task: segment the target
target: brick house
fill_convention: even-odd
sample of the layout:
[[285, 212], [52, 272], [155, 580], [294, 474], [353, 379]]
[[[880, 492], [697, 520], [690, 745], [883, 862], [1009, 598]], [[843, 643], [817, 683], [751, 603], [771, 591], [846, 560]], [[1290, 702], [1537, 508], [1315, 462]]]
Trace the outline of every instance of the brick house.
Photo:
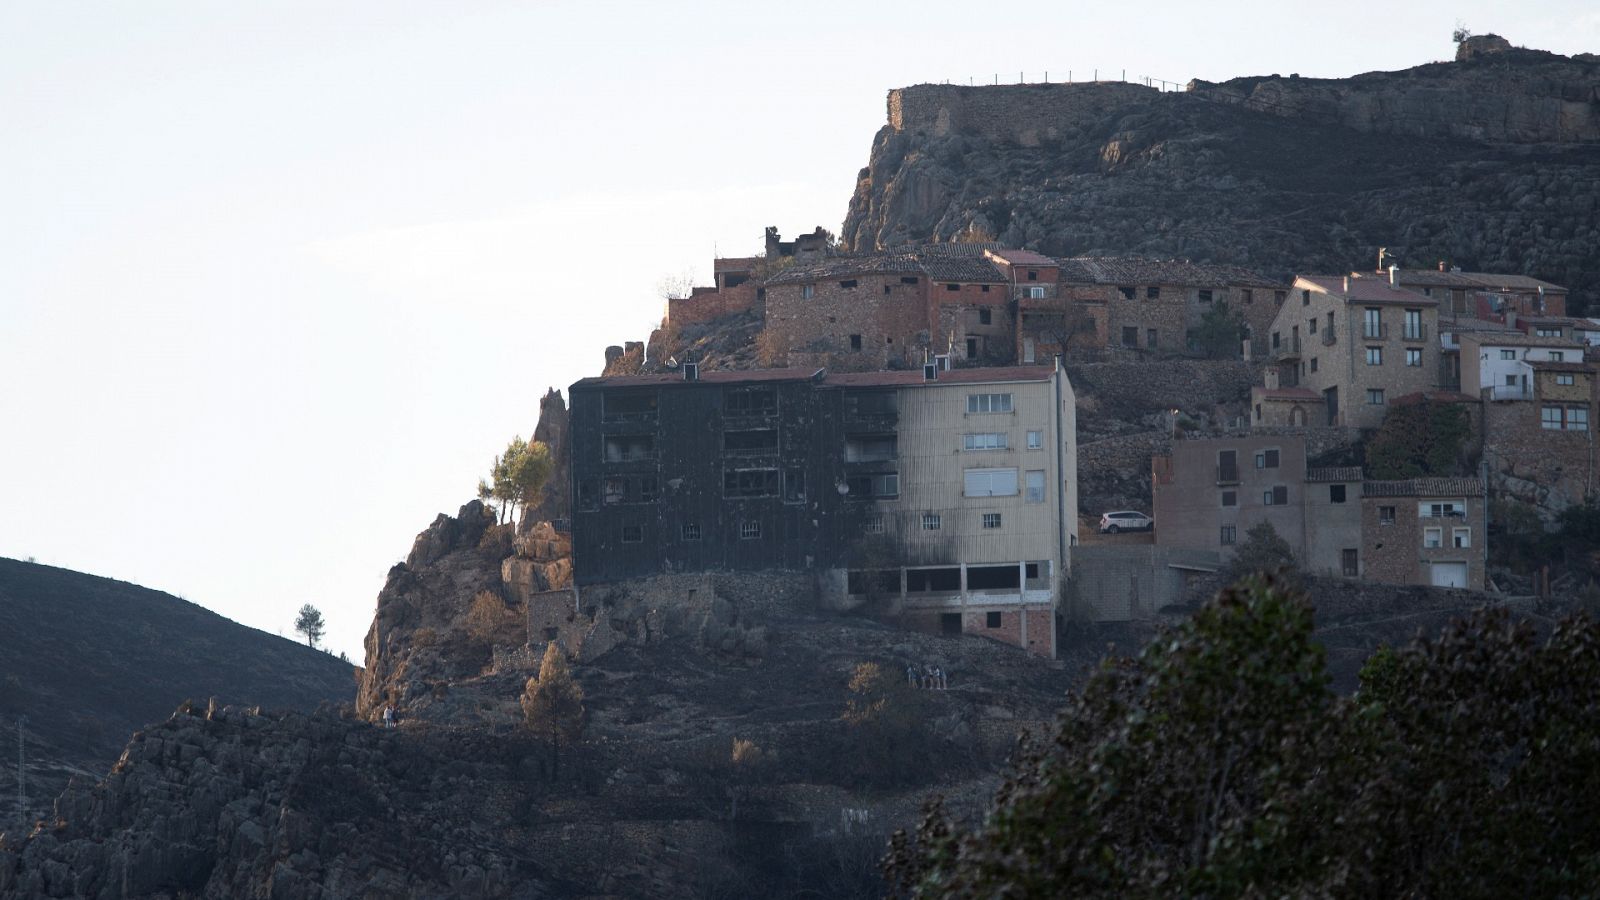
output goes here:
[[1252, 356], [1265, 356], [1258, 339], [1266, 331], [1286, 294], [1287, 286], [1241, 267], [1195, 263], [1183, 260], [1081, 257], [1060, 259], [1060, 294], [1067, 300], [1104, 306], [1103, 346], [1112, 351], [1175, 354], [1190, 350], [1189, 333], [1199, 326], [1205, 315], [1222, 302], [1241, 313], [1252, 342]]
[[1484, 586], [1484, 563], [1487, 554], [1486, 511], [1483, 482], [1475, 478], [1418, 478], [1409, 480], [1364, 482], [1361, 489], [1362, 551], [1367, 578], [1392, 583], [1480, 589]]
[[1270, 331], [1270, 349], [1277, 363], [1282, 386], [1311, 390], [1324, 397], [1322, 415], [1310, 424], [1375, 427], [1382, 422], [1388, 398], [1435, 388], [1440, 376], [1437, 301], [1387, 281], [1346, 276], [1300, 276], [1295, 279], [1291, 296], [1278, 311]]
[[918, 257], [928, 280], [928, 326], [935, 352], [947, 353], [952, 360], [964, 360], [976, 364], [997, 365], [1008, 364], [1015, 359], [1015, 319], [1010, 301], [1007, 277], [988, 256], [991, 246], [977, 244], [947, 243], [919, 247]]
[[897, 252], [825, 258], [789, 267], [766, 281], [764, 341], [790, 365], [826, 367], [837, 370], [868, 370], [919, 365], [934, 344], [929, 325], [927, 272], [914, 252]]
[[1358, 467], [1308, 469], [1304, 438], [1296, 435], [1244, 436], [1175, 441], [1171, 453], [1152, 457], [1152, 495], [1157, 547], [1215, 552], [1220, 562], [1231, 558], [1251, 527], [1265, 521], [1289, 544], [1301, 566], [1310, 573], [1352, 578], [1362, 574], [1360, 558], [1361, 532], [1359, 499], [1362, 474]]

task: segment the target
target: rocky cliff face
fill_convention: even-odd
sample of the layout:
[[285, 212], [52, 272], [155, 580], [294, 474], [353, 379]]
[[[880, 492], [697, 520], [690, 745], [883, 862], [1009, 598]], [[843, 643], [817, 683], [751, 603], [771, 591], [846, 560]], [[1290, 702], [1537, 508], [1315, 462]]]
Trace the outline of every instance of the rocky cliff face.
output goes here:
[[1600, 292], [1600, 132], [1600, 59], [1508, 49], [1472, 54], [1462, 61], [1332, 81], [1273, 76], [1194, 85], [1187, 92], [1163, 93], [1138, 85], [917, 86], [890, 92], [888, 123], [878, 134], [849, 206], [842, 239], [855, 250], [954, 238], [974, 228], [1005, 243], [1057, 254], [1144, 254], [1248, 265], [1275, 274], [1372, 268], [1381, 245], [1409, 266], [1430, 267], [1441, 259], [1474, 270], [1535, 274], [1573, 288], [1575, 297]]

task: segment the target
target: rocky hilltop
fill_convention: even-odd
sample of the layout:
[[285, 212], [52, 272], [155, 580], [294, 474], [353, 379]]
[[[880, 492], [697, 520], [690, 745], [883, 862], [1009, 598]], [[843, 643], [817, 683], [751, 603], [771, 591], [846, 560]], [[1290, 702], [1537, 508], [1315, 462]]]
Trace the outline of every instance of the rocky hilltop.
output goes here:
[[22, 818], [14, 808], [15, 720], [26, 716], [29, 816], [42, 814], [73, 775], [100, 775], [107, 771], [135, 730], [166, 717], [181, 702], [219, 697], [226, 702], [305, 711], [349, 698], [354, 670], [349, 663], [300, 643], [245, 627], [177, 597], [124, 582], [12, 559], [0, 559], [0, 723], [8, 752], [0, 772], [0, 829]]
[[1521, 50], [1489, 37], [1469, 39], [1457, 61], [1335, 80], [1272, 76], [1194, 83], [1180, 93], [1121, 83], [982, 86], [919, 85], [889, 92], [887, 122], [874, 139], [869, 164], [860, 174], [840, 239], [859, 251], [982, 232], [1004, 243], [1059, 255], [1148, 255], [1247, 265], [1272, 274], [1370, 268], [1381, 245], [1407, 266], [1430, 267], [1442, 259], [1471, 270], [1534, 274], [1567, 285], [1580, 300], [1600, 292], [1600, 59]]

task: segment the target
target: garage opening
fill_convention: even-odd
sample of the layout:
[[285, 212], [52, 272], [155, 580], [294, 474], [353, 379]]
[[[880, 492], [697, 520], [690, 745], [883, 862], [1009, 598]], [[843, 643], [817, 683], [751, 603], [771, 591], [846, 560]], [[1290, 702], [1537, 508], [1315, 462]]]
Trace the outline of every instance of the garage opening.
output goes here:
[[972, 566], [967, 567], [967, 584], [969, 591], [1018, 591], [1021, 586], [1021, 569], [1015, 564], [1008, 565]]

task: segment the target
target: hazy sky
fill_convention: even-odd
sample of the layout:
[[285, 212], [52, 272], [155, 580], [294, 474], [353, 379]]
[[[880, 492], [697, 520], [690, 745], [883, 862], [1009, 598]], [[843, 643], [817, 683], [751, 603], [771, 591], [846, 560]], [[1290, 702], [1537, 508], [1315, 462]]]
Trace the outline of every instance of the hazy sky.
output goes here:
[[1455, 23], [1561, 53], [1600, 51], [1600, 8], [1585, 2], [1336, 3], [1313, 12], [1304, 3], [698, 3], [146, 2], [117, 4], [15, 0], [0, 10], [0, 552], [169, 590], [249, 625], [290, 635], [295, 609], [310, 601], [329, 619], [328, 645], [357, 659], [385, 573], [439, 511], [455, 512], [505, 441], [533, 430], [540, 395], [598, 370], [606, 344], [643, 339], [662, 313], [655, 282], [687, 268], [708, 281], [711, 256], [756, 253], [763, 227], [837, 229], [883, 113], [885, 89], [916, 82], [1119, 73], [1178, 81], [1277, 72], [1336, 77], [1448, 58]]

